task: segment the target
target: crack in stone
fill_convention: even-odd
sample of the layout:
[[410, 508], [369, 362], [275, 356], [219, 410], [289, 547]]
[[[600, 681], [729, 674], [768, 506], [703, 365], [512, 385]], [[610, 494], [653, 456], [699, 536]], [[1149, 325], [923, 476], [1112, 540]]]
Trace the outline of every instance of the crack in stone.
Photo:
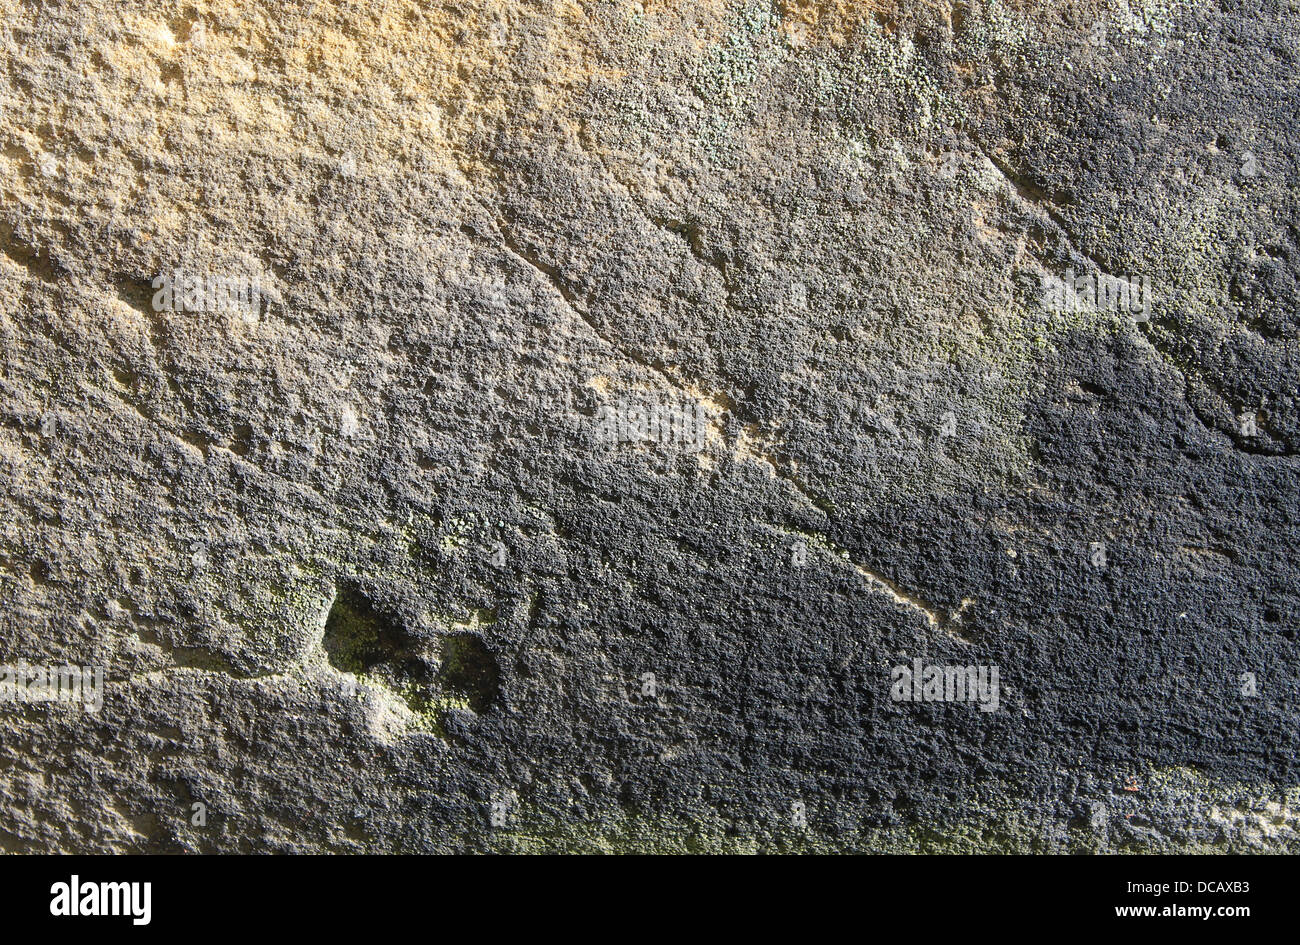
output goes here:
[[630, 202], [646, 220], [659, 229], [680, 239], [691, 255], [702, 268], [712, 269], [718, 274], [724, 296], [724, 304], [733, 311], [737, 310], [732, 301], [734, 291], [724, 265], [714, 257], [706, 256], [699, 244], [699, 224], [671, 221], [651, 213], [644, 201], [614, 173], [604, 153], [587, 139], [590, 134], [583, 128], [577, 139], [580, 146], [594, 155], [604, 170], [608, 180], [623, 191]]
[[[557, 293], [571, 310], [616, 354], [652, 371], [673, 389], [696, 400], [702, 400], [701, 395], [686, 382], [675, 379], [664, 369], [632, 354], [601, 331], [593, 319], [579, 307], [582, 301], [560, 269], [539, 259], [514, 237], [508, 225], [497, 216], [495, 226], [503, 248], [545, 280]], [[954, 630], [954, 624], [959, 624], [961, 614], [972, 601], [964, 600], [959, 608], [945, 614], [918, 595], [908, 591], [896, 583], [872, 571], [830, 540], [824, 532], [799, 532], [850, 563], [875, 593], [884, 594], [902, 606], [921, 614], [932, 628], [943, 630], [962, 643], [971, 642]], [[768, 466], [778, 480], [784, 483], [816, 510], [829, 515], [834, 507], [827, 498], [814, 492], [795, 476], [782, 469], [782, 462], [761, 449], [754, 450], [746, 436], [742, 442], [748, 453]], [[492, 217], [490, 210], [480, 202], [480, 206]], [[646, 214], [647, 221], [656, 222]]]
[[[498, 219], [496, 224], [503, 247], [515, 257], [543, 277], [555, 290], [572, 310], [614, 354], [625, 358], [654, 373], [679, 394], [694, 400], [718, 403], [718, 398], [703, 395], [687, 381], [675, 378], [665, 368], [647, 361], [631, 352], [601, 331], [593, 319], [579, 307], [582, 301], [559, 269], [539, 259], [514, 238], [506, 224]], [[737, 441], [738, 447], [769, 466], [776, 477], [789, 485], [803, 498], [814, 507], [824, 512], [831, 503], [824, 497], [814, 492], [795, 477], [782, 469], [782, 462], [761, 450], [755, 450], [750, 445], [755, 439], [747, 435]]]
[[495, 224], [502, 247], [518, 260], [540, 275], [560, 296], [570, 310], [579, 317], [600, 340], [617, 355], [631, 361], [655, 374], [671, 387], [683, 394], [689, 395], [688, 391], [662, 367], [639, 356], [625, 348], [607, 335], [584, 309], [581, 299], [571, 286], [566, 276], [556, 267], [541, 260], [516, 238], [507, 224], [499, 218]]
[[931, 628], [945, 632], [960, 642], [968, 644], [972, 641], [958, 632], [962, 615], [975, 600], [965, 597], [957, 608], [944, 612], [942, 608], [916, 593], [908, 590], [896, 582], [872, 570], [858, 560], [846, 549], [830, 540], [824, 533], [814, 532], [765, 523], [759, 523], [762, 527], [788, 536], [801, 538], [812, 542], [833, 557], [845, 561], [863, 578], [871, 592], [888, 598], [897, 604], [922, 616]]
[[[582, 307], [582, 300], [559, 268], [540, 259], [515, 237], [507, 223], [480, 201], [475, 201], [494, 222], [501, 247], [537, 274], [553, 288], [569, 309], [581, 319], [604, 344], [616, 354], [651, 371], [677, 392], [702, 402], [706, 397], [686, 381], [676, 379], [665, 369], [633, 354], [604, 333]], [[972, 600], [964, 599], [959, 607], [945, 614], [918, 595], [908, 591], [896, 583], [872, 571], [856, 560], [844, 549], [834, 544], [824, 532], [793, 532], [811, 539], [850, 563], [873, 591], [889, 597], [897, 603], [922, 615], [932, 628], [943, 630], [962, 643], [971, 642], [953, 629]], [[833, 513], [833, 504], [826, 498], [813, 491], [795, 476], [782, 469], [783, 463], [764, 449], [755, 449], [750, 445], [754, 438], [746, 436], [737, 439], [737, 449], [766, 464], [778, 480], [784, 483], [813, 508], [826, 515]], [[632, 198], [632, 202], [649, 223], [682, 239], [693, 257], [702, 267], [709, 264], [695, 252], [690, 239], [660, 223]], [[732, 309], [724, 273], [718, 269], [728, 293], [727, 306]], [[601, 163], [608, 175], [613, 176], [602, 157]], [[718, 403], [718, 398], [708, 398], [709, 402]]]

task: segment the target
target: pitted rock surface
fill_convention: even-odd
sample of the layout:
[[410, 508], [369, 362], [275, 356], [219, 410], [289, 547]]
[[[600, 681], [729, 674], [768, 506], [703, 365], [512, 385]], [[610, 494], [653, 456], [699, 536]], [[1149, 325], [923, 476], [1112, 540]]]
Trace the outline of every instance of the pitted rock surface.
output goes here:
[[[104, 668], [102, 703], [0, 702], [0, 847], [8, 851], [1295, 851], [1299, 848], [1300, 366], [1297, 65], [1300, 9], [1294, 2], [777, 0], [240, 2], [1, 3], [5, 68], [0, 88], [0, 662]], [[920, 665], [997, 668], [997, 704], [896, 699], [897, 668]], [[216, 285], [253, 287], [236, 305]]]

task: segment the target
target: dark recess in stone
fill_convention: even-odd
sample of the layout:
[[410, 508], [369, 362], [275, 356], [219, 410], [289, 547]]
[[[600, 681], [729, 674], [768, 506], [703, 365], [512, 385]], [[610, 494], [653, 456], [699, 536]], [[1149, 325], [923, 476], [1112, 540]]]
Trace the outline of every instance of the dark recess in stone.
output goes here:
[[442, 638], [441, 648], [442, 666], [438, 677], [447, 689], [465, 698], [475, 714], [484, 714], [499, 698], [499, 670], [496, 660], [481, 640], [471, 634], [452, 634]]
[[371, 676], [399, 691], [414, 710], [425, 711], [441, 693], [461, 697], [475, 714], [483, 714], [499, 701], [500, 673], [497, 661], [482, 640], [469, 633], [454, 633], [439, 637], [435, 675], [432, 645], [422, 645], [396, 620], [387, 615], [357, 586], [341, 585], [327, 617], [323, 642], [330, 663], [340, 671]]
[[402, 662], [407, 655], [409, 640], [404, 630], [393, 621], [381, 613], [375, 606], [358, 588], [346, 586], [339, 589], [326, 621], [323, 644], [330, 662], [336, 668], [344, 672], [363, 673], [371, 672], [382, 665]]

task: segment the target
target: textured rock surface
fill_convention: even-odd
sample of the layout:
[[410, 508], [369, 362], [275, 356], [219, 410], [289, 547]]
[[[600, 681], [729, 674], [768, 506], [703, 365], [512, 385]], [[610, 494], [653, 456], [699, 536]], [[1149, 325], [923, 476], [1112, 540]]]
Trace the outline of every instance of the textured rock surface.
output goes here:
[[[43, 5], [4, 0], [0, 175], [0, 660], [106, 667], [104, 705], [0, 704], [0, 846], [8, 850], [1295, 850], [1300, 823], [1297, 315], [1298, 8], [1289, 2], [796, 2], [223, 2]], [[1000, 710], [891, 700], [891, 666], [925, 661], [1000, 668]], [[258, 282], [265, 296], [255, 313], [158, 311], [154, 277], [177, 270]], [[1150, 279], [1150, 320], [1108, 309], [1054, 312], [1040, 286], [1069, 272]], [[687, 411], [705, 421], [703, 443], [602, 440], [601, 422], [631, 405]]]

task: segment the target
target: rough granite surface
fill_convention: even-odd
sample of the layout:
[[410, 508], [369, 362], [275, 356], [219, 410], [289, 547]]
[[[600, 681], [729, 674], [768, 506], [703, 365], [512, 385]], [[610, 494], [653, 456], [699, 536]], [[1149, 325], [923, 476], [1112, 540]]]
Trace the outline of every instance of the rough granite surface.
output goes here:
[[[1293, 1], [713, 0], [0, 3], [0, 663], [104, 668], [103, 703], [0, 702], [0, 849], [13, 852], [490, 851], [1300, 852], [1300, 286], [1300, 5]], [[914, 662], [998, 668], [1000, 706], [895, 700], [890, 673]], [[179, 271], [256, 283], [252, 308], [159, 306], [158, 278]], [[1049, 304], [1053, 278], [1149, 280], [1149, 310]], [[636, 410], [677, 410], [699, 422], [697, 439], [605, 436], [607, 420]]]

